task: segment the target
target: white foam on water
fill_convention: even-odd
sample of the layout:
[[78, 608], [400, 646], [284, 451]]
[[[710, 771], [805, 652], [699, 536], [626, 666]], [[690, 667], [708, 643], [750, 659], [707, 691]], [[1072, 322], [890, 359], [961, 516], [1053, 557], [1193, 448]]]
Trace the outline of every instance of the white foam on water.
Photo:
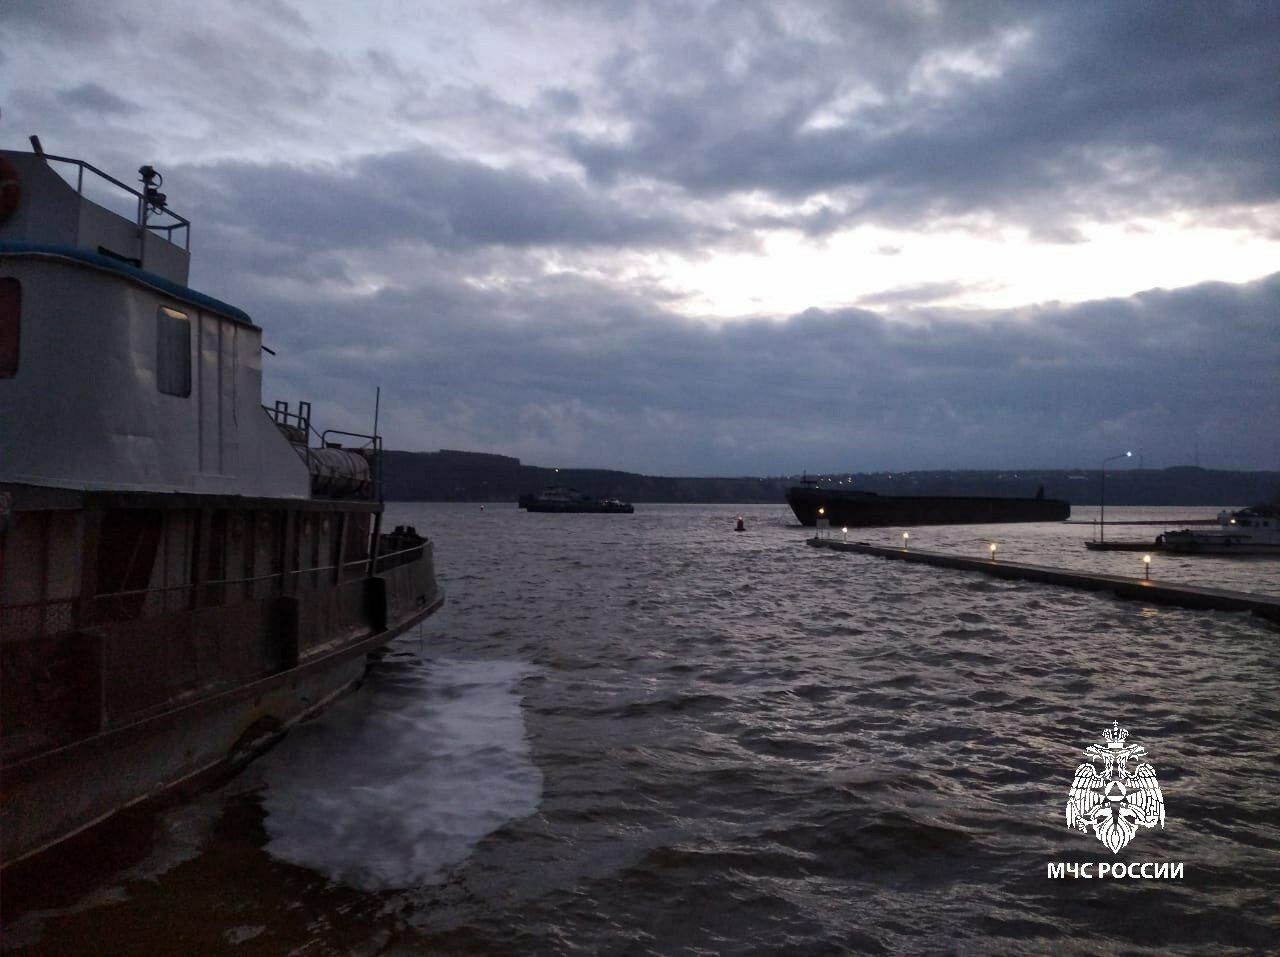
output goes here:
[[471, 854], [478, 842], [510, 821], [533, 813], [541, 800], [542, 776], [532, 761], [516, 685], [532, 670], [520, 661], [443, 661], [385, 666], [372, 672], [362, 693], [341, 700], [314, 721], [294, 730], [261, 761], [266, 784], [263, 800], [270, 855], [317, 871], [336, 881], [371, 892], [438, 882]]

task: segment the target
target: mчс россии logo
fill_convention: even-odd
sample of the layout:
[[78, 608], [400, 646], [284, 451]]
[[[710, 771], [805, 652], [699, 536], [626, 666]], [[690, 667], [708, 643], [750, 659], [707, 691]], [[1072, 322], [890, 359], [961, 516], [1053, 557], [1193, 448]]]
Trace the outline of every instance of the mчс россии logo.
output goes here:
[[[1152, 765], [1146, 762], [1146, 749], [1140, 745], [1125, 744], [1129, 733], [1117, 723], [1102, 733], [1104, 745], [1092, 744], [1083, 751], [1090, 760], [1077, 768], [1066, 807], [1067, 825], [1086, 833], [1092, 828], [1096, 837], [1114, 853], [1128, 844], [1136, 834], [1139, 826], [1150, 828], [1158, 824], [1163, 828], [1165, 816], [1163, 796]], [[1133, 770], [1128, 769], [1130, 762], [1137, 762]], [[1100, 773], [1096, 761], [1104, 762]]]

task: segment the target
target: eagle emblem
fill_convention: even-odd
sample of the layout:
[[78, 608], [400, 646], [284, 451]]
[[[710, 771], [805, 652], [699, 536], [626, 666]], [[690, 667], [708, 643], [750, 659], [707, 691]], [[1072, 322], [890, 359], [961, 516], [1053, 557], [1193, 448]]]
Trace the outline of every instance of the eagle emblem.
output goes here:
[[[1163, 828], [1165, 816], [1163, 797], [1152, 765], [1145, 762], [1146, 750], [1142, 746], [1125, 744], [1129, 732], [1113, 720], [1113, 728], [1104, 730], [1102, 737], [1105, 746], [1092, 744], [1083, 751], [1090, 760], [1077, 767], [1066, 807], [1067, 825], [1087, 834], [1091, 826], [1097, 838], [1115, 854], [1136, 836], [1138, 826], [1152, 828], [1158, 823]], [[1101, 774], [1094, 762], [1103, 761]], [[1130, 761], [1137, 762], [1133, 770], [1129, 770]]]

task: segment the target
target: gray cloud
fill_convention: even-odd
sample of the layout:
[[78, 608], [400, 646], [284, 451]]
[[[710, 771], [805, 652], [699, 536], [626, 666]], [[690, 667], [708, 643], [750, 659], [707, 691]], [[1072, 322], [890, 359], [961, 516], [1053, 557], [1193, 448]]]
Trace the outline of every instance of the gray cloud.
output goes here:
[[[414, 21], [422, 36], [339, 35], [321, 7], [239, 1], [155, 8], [166, 32], [163, 47], [147, 34], [141, 2], [118, 15], [90, 2], [11, 0], [0, 19], [7, 127], [118, 173], [155, 161], [177, 209], [195, 220], [193, 284], [250, 309], [280, 355], [266, 358], [269, 396], [312, 398], [330, 425], [364, 425], [374, 383], [385, 386], [387, 438], [395, 446], [484, 448], [543, 462], [721, 474], [828, 468], [1090, 466], [1119, 446], [1142, 447], [1149, 465], [1186, 461], [1197, 434], [1206, 460], [1247, 467], [1278, 467], [1280, 276], [1238, 286], [1213, 283], [1104, 301], [977, 313], [943, 305], [981, 288], [949, 263], [929, 262], [919, 281], [863, 295], [854, 308], [706, 324], [687, 317], [660, 260], [673, 253], [687, 276], [701, 256], [765, 248], [770, 231], [793, 228], [817, 239], [852, 226], [932, 227], [952, 216], [970, 216], [974, 228], [1025, 232], [1033, 243], [1080, 243], [1092, 224], [1179, 210], [1194, 224], [1227, 224], [1258, 237], [1278, 235], [1274, 214], [1256, 206], [1280, 197], [1274, 141], [1280, 111], [1278, 6], [1263, 4], [685, 2], [499, 5]], [[882, 244], [878, 254], [912, 266], [917, 244], [907, 235]], [[62, 63], [54, 78], [28, 69], [42, 61]]]
[[[719, 236], [723, 230], [665, 210], [638, 208], [622, 199], [594, 192], [565, 176], [537, 177], [521, 170], [496, 169], [474, 162], [446, 158], [425, 148], [363, 158], [345, 167], [320, 168], [226, 163], [208, 167], [181, 167], [166, 171], [174, 203], [214, 230], [235, 227], [274, 244], [293, 262], [335, 251], [380, 249], [400, 241], [461, 251], [483, 245], [522, 248], [681, 246]], [[278, 269], [282, 262], [264, 262], [254, 253], [259, 264]], [[224, 232], [225, 241], [234, 243], [236, 238]]]
[[132, 18], [104, 9], [104, 5], [94, 0], [5, 0], [0, 19], [0, 32], [47, 41], [51, 37], [60, 42], [77, 42], [100, 41], [109, 35], [128, 31], [138, 27]]
[[295, 8], [282, 0], [233, 0], [236, 4], [246, 9], [256, 17], [265, 16], [294, 31], [310, 32], [310, 27], [306, 21]]
[[956, 297], [965, 292], [991, 288], [986, 284], [965, 283], [954, 281], [915, 284], [887, 289], [860, 297], [858, 303], [862, 307], [920, 305]]
[[56, 95], [57, 104], [62, 108], [86, 112], [96, 116], [102, 116], [108, 114], [129, 114], [138, 112], [138, 105], [116, 94], [96, 83], [86, 82], [75, 87], [59, 91]]
[[[401, 448], [471, 447], [513, 453], [542, 464], [579, 463], [673, 473], [742, 474], [824, 468], [1087, 467], [1118, 447], [1140, 448], [1151, 466], [1187, 462], [1197, 435], [1206, 457], [1239, 467], [1276, 467], [1280, 452], [1280, 274], [1241, 287], [1215, 283], [1115, 300], [995, 312], [978, 317], [941, 310], [914, 310], [890, 316], [862, 310], [807, 311], [784, 321], [742, 321], [715, 328], [656, 309], [581, 279], [533, 282], [511, 291], [477, 290], [440, 275], [417, 290], [382, 293], [359, 303], [263, 302], [268, 335], [282, 352], [272, 375], [285, 392], [323, 381], [330, 415], [367, 405], [371, 369], [383, 388], [390, 443]], [[372, 314], [380, 316], [375, 332], [352, 317]]]
[[[1126, 210], [1269, 201], [1280, 197], [1280, 170], [1273, 160], [1276, 116], [1280, 115], [1280, 85], [1273, 80], [1280, 53], [1280, 8], [1268, 3], [1150, 6], [1125, 4], [983, 5], [941, 5], [936, 19], [920, 7], [891, 6], [813, 7], [815, 18], [790, 28], [764, 10], [737, 6], [726, 27], [713, 24], [722, 8], [707, 10], [702, 26], [658, 45], [625, 51], [607, 65], [599, 85], [613, 91], [616, 111], [630, 119], [631, 134], [620, 140], [571, 135], [566, 145], [592, 175], [607, 183], [623, 176], [653, 177], [705, 195], [757, 189], [796, 200], [820, 191], [846, 191], [844, 215], [826, 221], [896, 221], [993, 209], [1034, 221], [1086, 213], [1103, 216], [1122, 194]], [[992, 79], [954, 70], [937, 89], [908, 82], [940, 55], [976, 43], [979, 56], [998, 61], [1000, 38], [1022, 29], [1028, 39], [1005, 54], [1004, 72]], [[854, 66], [868, 102], [837, 125], [815, 129], [805, 124], [839, 93], [840, 62]], [[742, 66], [715, 51], [728, 34], [740, 41]]]

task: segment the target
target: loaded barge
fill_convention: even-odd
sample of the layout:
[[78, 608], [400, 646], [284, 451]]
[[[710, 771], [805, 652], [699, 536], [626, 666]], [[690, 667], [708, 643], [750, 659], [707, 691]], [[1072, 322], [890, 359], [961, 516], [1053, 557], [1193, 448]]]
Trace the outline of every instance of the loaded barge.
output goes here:
[[823, 518], [834, 526], [860, 527], [873, 526], [902, 526], [1062, 521], [1070, 516], [1069, 502], [1041, 497], [1029, 498], [922, 496], [893, 496], [864, 491], [823, 489], [810, 479], [787, 489], [786, 499], [802, 526], [813, 527]]
[[[313, 430], [308, 403], [261, 405], [262, 331], [242, 310], [187, 288], [190, 222], [169, 210], [158, 173], [144, 165], [138, 190], [77, 159], [47, 155], [33, 136], [34, 152], [0, 150], [0, 671], [0, 868], [29, 857], [127, 808], [184, 788], [249, 756], [361, 679], [368, 654], [440, 607], [430, 542], [408, 526], [383, 535], [379, 436]], [[110, 192], [133, 216], [118, 214], [86, 197], [89, 186]]]

